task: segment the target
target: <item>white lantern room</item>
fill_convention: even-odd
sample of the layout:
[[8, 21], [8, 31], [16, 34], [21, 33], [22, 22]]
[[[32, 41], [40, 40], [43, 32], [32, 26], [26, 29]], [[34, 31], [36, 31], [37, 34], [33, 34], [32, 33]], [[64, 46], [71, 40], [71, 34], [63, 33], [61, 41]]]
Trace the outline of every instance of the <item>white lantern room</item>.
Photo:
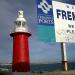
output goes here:
[[26, 19], [24, 18], [23, 11], [21, 10], [19, 11], [18, 12], [18, 16], [15, 22], [15, 32], [28, 32], [28, 29]]

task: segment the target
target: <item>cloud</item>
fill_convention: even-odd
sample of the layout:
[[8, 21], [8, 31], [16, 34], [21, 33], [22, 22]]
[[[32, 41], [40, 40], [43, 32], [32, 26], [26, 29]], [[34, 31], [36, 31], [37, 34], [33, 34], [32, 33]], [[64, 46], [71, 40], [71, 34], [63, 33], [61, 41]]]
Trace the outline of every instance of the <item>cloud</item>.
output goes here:
[[36, 37], [34, 38], [32, 37], [30, 41], [31, 42], [32, 40], [32, 45], [31, 43], [29, 49], [30, 47], [30, 55], [31, 63], [45, 63], [56, 62], [60, 62], [61, 60], [61, 54], [59, 44], [54, 44], [56, 43], [49, 44], [35, 39], [38, 39]]
[[[24, 10], [24, 14], [27, 20], [28, 25], [29, 27], [29, 31], [31, 28], [31, 31], [33, 34], [34, 37], [34, 33], [33, 29], [35, 29], [35, 25], [34, 24], [35, 20], [34, 9], [33, 11], [34, 7], [34, 3], [32, 1], [26, 0], [28, 1], [23, 0], [19, 1], [15, 0], [17, 1], [3, 0], [1, 0], [0, 3], [0, 35], [1, 33], [0, 42], [0, 53], [1, 53], [0, 57], [1, 55], [0, 60], [2, 62], [8, 62], [6, 61], [11, 62], [12, 58], [11, 60], [12, 56], [12, 40], [9, 34], [10, 34], [10, 29], [11, 31], [14, 27], [14, 22], [16, 19], [18, 11], [19, 10], [21, 9]], [[33, 23], [32, 21], [33, 18]]]
[[[27, 19], [27, 23], [29, 28], [29, 30], [32, 34], [33, 35], [29, 38], [29, 42], [30, 58], [32, 64], [32, 62], [36, 63], [40, 63], [45, 62], [45, 63], [52, 62], [57, 62], [61, 61], [61, 53], [60, 44], [58, 43], [45, 43], [41, 41], [38, 40], [36, 32], [37, 32], [36, 29], [37, 28], [36, 25], [36, 4], [35, 0], [1, 0], [0, 3], [0, 61], [3, 62], [13, 62], [11, 61], [12, 59], [12, 40], [9, 34], [10, 34], [10, 29], [11, 31], [14, 26], [14, 22], [17, 16], [18, 9], [19, 11], [20, 9], [24, 10], [24, 14], [26, 19]], [[73, 49], [73, 51], [70, 50], [75, 48], [73, 44], [68, 45], [71, 46], [67, 49], [69, 49], [68, 54], [69, 58], [70, 56], [69, 60], [74, 60], [75, 53]], [[72, 54], [69, 53], [71, 52]]]

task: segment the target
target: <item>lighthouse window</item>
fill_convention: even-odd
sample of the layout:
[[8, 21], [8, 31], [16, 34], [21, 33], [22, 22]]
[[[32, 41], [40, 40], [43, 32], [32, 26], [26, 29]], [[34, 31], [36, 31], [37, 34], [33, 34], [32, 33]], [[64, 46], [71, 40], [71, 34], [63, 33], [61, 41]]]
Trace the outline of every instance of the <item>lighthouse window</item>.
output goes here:
[[21, 26], [21, 21], [16, 22], [19, 24], [16, 25]]
[[25, 26], [25, 22], [22, 22], [22, 26], [24, 27]]
[[19, 27], [21, 26], [21, 21], [17, 21], [17, 22], [14, 23]]

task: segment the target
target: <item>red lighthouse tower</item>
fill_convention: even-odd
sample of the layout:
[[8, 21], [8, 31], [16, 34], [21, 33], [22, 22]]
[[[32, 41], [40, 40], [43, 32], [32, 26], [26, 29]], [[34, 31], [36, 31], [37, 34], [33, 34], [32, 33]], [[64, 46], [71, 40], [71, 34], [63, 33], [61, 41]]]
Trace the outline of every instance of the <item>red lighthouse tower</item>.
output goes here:
[[28, 40], [29, 35], [30, 36], [32, 35], [28, 32], [28, 28], [27, 25], [26, 20], [23, 15], [23, 11], [19, 11], [18, 13], [18, 17], [15, 22], [15, 28], [14, 32], [13, 32], [9, 35], [13, 37], [13, 57], [12, 68], [12, 72], [29, 72], [30, 71], [30, 67], [29, 54]]

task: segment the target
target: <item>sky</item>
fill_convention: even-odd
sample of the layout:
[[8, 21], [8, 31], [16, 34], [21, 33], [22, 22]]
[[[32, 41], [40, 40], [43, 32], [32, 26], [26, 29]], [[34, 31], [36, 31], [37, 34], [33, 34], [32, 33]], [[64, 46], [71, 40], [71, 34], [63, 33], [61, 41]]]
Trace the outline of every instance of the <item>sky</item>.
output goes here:
[[[23, 10], [24, 11], [24, 15], [27, 21], [28, 29], [29, 27], [29, 32], [33, 33], [32, 34], [32, 35], [29, 39], [29, 46], [30, 62], [33, 63], [48, 63], [61, 62], [61, 50], [60, 43], [49, 43], [51, 42], [46, 43], [42, 41], [39, 40], [37, 34], [37, 21], [36, 17], [37, 13], [36, 8], [36, 0], [0, 0], [0, 63], [11, 63], [12, 61], [12, 51], [13, 53], [12, 45], [13, 47], [12, 42], [12, 37], [10, 37], [10, 34], [12, 30], [14, 27], [14, 21], [16, 20], [17, 16], [19, 10]], [[66, 44], [67, 50], [68, 61], [70, 62], [71, 61], [75, 61], [75, 45], [74, 43], [72, 44]], [[67, 2], [71, 4], [71, 3], [75, 4], [75, 1], [73, 0], [58, 0], [60, 1]]]

